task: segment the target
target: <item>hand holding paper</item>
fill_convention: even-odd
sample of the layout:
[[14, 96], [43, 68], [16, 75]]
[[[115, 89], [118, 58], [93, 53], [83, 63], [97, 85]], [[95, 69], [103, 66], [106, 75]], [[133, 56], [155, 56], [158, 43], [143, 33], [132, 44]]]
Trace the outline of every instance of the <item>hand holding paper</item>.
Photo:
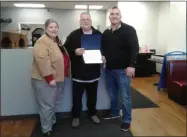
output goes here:
[[85, 63], [88, 64], [99, 64], [103, 63], [102, 57], [100, 49], [101, 43], [101, 34], [96, 34], [98, 35], [83, 35], [81, 39], [81, 47], [85, 49], [84, 51], [83, 58]]
[[86, 64], [99, 64], [103, 63], [102, 58], [102, 56], [100, 50], [85, 50], [84, 54], [83, 55], [84, 60]]
[[102, 56], [102, 60], [104, 64], [106, 64], [106, 60], [105, 56]]
[[78, 48], [75, 50], [75, 54], [79, 56], [83, 55], [84, 53], [84, 48]]

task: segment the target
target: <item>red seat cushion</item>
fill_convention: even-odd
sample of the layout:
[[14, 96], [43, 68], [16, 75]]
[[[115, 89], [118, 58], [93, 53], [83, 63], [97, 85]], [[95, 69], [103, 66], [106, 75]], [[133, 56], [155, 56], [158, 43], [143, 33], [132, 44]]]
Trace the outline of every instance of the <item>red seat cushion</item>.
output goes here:
[[176, 84], [177, 84], [181, 87], [183, 87], [187, 86], [187, 81], [171, 81]]

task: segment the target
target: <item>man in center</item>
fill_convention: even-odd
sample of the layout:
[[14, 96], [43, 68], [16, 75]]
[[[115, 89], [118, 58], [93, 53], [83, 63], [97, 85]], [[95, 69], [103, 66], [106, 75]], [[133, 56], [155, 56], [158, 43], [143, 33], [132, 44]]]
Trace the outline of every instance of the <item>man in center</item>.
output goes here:
[[96, 109], [97, 95], [98, 81], [100, 77], [100, 64], [86, 64], [84, 63], [83, 54], [85, 49], [81, 47], [81, 37], [82, 35], [97, 34], [101, 34], [101, 32], [97, 30], [92, 26], [92, 22], [90, 14], [88, 12], [84, 12], [80, 14], [80, 28], [73, 31], [69, 34], [64, 45], [66, 48], [70, 56], [71, 62], [72, 77], [73, 83], [72, 81], [73, 87], [72, 85], [73, 93], [73, 97], [72, 118], [73, 116], [72, 125], [73, 127], [77, 127], [81, 124], [79, 120], [82, 109], [82, 97], [85, 90], [86, 90], [87, 100], [88, 115], [90, 119], [93, 123], [99, 124], [100, 122], [99, 118], [96, 115]]

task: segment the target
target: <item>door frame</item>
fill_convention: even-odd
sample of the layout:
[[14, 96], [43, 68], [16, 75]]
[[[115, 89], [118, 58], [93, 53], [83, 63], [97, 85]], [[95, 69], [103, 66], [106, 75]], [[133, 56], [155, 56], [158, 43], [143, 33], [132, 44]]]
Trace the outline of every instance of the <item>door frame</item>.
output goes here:
[[45, 25], [45, 23], [43, 22], [18, 22], [18, 29], [20, 34], [21, 32], [21, 24], [36, 24]]
[[34, 46], [33, 41], [33, 32], [39, 29], [41, 29], [45, 32], [46, 31], [42, 28], [36, 28], [32, 33], [31, 31], [32, 41], [32, 46]]
[[[45, 25], [45, 21], [40, 22], [42, 21], [38, 22], [18, 22], [18, 29], [20, 34], [21, 32], [21, 24], [32, 24], [30, 25], [34, 24], [37, 24], [45, 26], [43, 25]], [[27, 38], [29, 42], [30, 40], [28, 39], [28, 35]]]

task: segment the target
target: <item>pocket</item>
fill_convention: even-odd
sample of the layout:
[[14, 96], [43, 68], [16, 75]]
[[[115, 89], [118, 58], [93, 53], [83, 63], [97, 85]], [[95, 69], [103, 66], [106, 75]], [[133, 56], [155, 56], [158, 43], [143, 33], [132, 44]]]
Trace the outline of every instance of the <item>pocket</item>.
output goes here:
[[48, 86], [48, 83], [45, 81], [40, 80], [36, 79], [35, 78], [34, 82], [36, 86]]
[[126, 70], [127, 69], [119, 69], [121, 70], [117, 70], [119, 74], [119, 75], [123, 76], [128, 79], [132, 79], [127, 75]]
[[55, 85], [48, 85], [52, 88], [57, 88], [59, 86]]
[[121, 69], [117, 70], [118, 73], [121, 74], [126, 74], [126, 69]]

